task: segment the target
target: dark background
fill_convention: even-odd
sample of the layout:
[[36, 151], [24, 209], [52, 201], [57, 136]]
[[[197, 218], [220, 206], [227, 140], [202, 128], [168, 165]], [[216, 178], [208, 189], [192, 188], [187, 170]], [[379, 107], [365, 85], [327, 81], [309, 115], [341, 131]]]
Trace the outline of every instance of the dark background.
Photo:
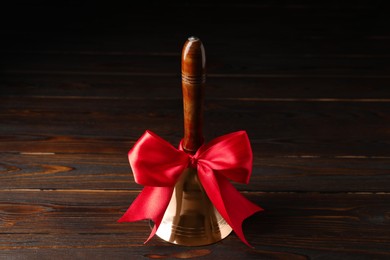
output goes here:
[[[208, 3], [210, 1], [183, 1], [179, 3], [169, 3], [158, 1], [145, 1], [141, 4], [130, 4], [124, 1], [99, 2], [91, 1], [12, 1], [1, 5], [1, 21], [2, 41], [5, 49], [37, 50], [64, 49], [78, 49], [124, 51], [164, 51], [177, 52], [183, 40], [190, 34], [198, 35], [206, 42], [210, 42], [213, 53], [218, 50], [218, 46], [214, 46], [215, 42], [224, 43], [220, 47], [228, 45], [236, 46], [231, 52], [248, 52], [253, 55], [257, 54], [302, 55], [317, 55], [324, 53], [344, 55], [351, 54], [386, 54], [379, 44], [385, 45], [383, 34], [388, 31], [387, 12], [383, 1], [298, 1], [233, 1]], [[257, 48], [243, 48], [249, 44]], [[167, 44], [168, 40], [177, 44]], [[242, 44], [237, 46], [237, 40]]]

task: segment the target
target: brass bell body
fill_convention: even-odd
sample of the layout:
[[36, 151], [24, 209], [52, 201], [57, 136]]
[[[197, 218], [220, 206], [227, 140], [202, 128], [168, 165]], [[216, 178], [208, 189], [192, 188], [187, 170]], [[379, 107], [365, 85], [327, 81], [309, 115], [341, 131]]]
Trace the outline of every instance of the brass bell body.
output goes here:
[[162, 221], [156, 233], [161, 239], [175, 244], [189, 246], [198, 246], [211, 244], [221, 240], [230, 234], [232, 229], [226, 222], [213, 205], [204, 190], [198, 178], [196, 169], [188, 168], [183, 173], [180, 179], [175, 186], [173, 194], [168, 207], [165, 213]]

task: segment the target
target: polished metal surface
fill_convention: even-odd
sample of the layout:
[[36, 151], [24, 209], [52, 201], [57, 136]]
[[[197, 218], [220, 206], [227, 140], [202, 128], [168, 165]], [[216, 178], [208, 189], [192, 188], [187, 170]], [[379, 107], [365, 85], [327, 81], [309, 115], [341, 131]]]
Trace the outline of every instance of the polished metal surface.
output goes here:
[[175, 244], [189, 246], [197, 246], [211, 244], [221, 240], [230, 234], [232, 229], [221, 216], [208, 198], [198, 178], [196, 169], [188, 168], [183, 173], [180, 180], [176, 184], [171, 200], [156, 234], [164, 240]]

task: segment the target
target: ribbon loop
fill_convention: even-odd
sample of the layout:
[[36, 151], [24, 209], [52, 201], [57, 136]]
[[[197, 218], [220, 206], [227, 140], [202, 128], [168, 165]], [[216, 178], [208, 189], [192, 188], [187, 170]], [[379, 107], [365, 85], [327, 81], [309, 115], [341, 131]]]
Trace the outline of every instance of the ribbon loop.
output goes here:
[[249, 201], [237, 191], [228, 179], [242, 183], [248, 183], [251, 174], [253, 158], [249, 140], [245, 131], [240, 131], [221, 136], [200, 147], [196, 153], [192, 156], [184, 152], [180, 143], [179, 149], [177, 149], [160, 137], [150, 131], [146, 131], [129, 152], [128, 156], [135, 180], [139, 184], [146, 186], [126, 212], [118, 221], [123, 222], [130, 222], [145, 219], [150, 219], [154, 221], [155, 225], [146, 243], [156, 232], [160, 224], [173, 192], [175, 184], [186, 167], [197, 168], [199, 179], [212, 203], [241, 240], [250, 247], [242, 232], [242, 222], [251, 215], [263, 209]]
[[128, 156], [131, 168], [132, 168], [136, 183], [145, 186], [149, 186], [162, 187], [167, 186], [171, 187], [174, 186], [178, 178], [186, 167], [189, 159], [187, 154], [178, 150], [159, 136], [150, 131], [146, 131], [142, 137], [137, 141], [133, 148], [129, 151]]
[[203, 159], [201, 163], [205, 164], [216, 173], [220, 174], [233, 181], [247, 184], [249, 181], [252, 169], [253, 157], [249, 139], [245, 131], [238, 131], [216, 138], [206, 145], [202, 146], [195, 155], [198, 159]]

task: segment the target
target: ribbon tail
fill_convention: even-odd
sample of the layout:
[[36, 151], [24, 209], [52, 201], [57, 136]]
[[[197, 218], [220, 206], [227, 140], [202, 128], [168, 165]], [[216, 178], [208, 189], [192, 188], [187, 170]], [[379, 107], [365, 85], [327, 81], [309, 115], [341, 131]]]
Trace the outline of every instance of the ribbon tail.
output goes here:
[[[262, 208], [251, 202], [238, 192], [232, 184], [225, 178], [216, 174], [210, 174], [210, 172], [205, 174], [199, 174], [200, 180], [208, 196], [218, 211], [225, 220], [232, 228], [237, 235], [241, 240], [243, 242], [250, 247], [252, 247], [245, 238], [242, 228], [242, 224], [245, 219], [257, 212], [263, 211]], [[201, 167], [207, 172], [212, 170]]]
[[231, 223], [230, 223], [234, 231], [237, 235], [244, 243], [250, 247], [252, 247], [248, 242], [245, 237], [242, 229], [242, 225], [243, 221], [251, 216], [257, 212], [263, 211], [263, 209], [250, 201], [244, 197], [241, 193], [237, 191], [235, 187], [224, 177], [216, 176], [220, 189], [223, 202]]
[[145, 186], [141, 193], [137, 197], [122, 217], [117, 222], [132, 222], [147, 219], [151, 219], [155, 224], [148, 238], [144, 243], [147, 243], [155, 234], [161, 222], [173, 192], [173, 187], [157, 187]]

